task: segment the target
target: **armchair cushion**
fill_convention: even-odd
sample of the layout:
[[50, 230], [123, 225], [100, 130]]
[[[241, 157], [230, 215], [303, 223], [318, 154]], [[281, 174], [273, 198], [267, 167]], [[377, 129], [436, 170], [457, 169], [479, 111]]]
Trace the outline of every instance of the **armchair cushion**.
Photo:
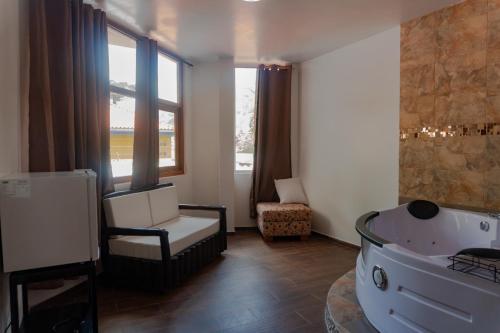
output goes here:
[[109, 198], [104, 200], [104, 207], [106, 215], [106, 220], [109, 227], [133, 228], [136, 227], [153, 227], [153, 222], [150, 210], [148, 195], [146, 192], [133, 193], [133, 194]]
[[301, 204], [284, 204], [269, 202], [265, 203], [257, 203], [257, 211], [260, 218], [265, 222], [278, 222], [301, 221], [307, 221], [311, 220], [312, 214], [312, 210], [308, 206]]
[[177, 194], [175, 186], [170, 186], [148, 191], [150, 205], [151, 207], [151, 212], [153, 223], [153, 225], [157, 225], [178, 217], [179, 217], [179, 207]]
[[[172, 256], [208, 237], [215, 234], [219, 231], [219, 219], [213, 218], [208, 218], [184, 216], [180, 216], [172, 220], [155, 226], [155, 228], [167, 230], [170, 249], [170, 253]], [[109, 250], [110, 254], [138, 258], [156, 260], [162, 260], [162, 256], [159, 237], [149, 236], [127, 236], [109, 240]]]
[[257, 207], [258, 217], [257, 224], [264, 237], [283, 236], [295, 236], [293, 235], [308, 236], [311, 232], [311, 226], [312, 210], [308, 207], [302, 204], [291, 204], [269, 203], [258, 203]]

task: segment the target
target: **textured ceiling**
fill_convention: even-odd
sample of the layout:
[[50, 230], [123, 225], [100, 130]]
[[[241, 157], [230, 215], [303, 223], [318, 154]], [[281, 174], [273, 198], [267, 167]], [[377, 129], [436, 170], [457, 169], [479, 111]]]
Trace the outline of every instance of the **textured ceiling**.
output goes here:
[[237, 63], [276, 62], [302, 62], [395, 26], [400, 23], [461, 1], [455, 0], [262, 0], [258, 2], [247, 2], [240, 0], [86, 0], [90, 3], [107, 11], [109, 17], [129, 27], [137, 32], [148, 35], [156, 39], [165, 47], [193, 62], [209, 61], [223, 57], [233, 57]]

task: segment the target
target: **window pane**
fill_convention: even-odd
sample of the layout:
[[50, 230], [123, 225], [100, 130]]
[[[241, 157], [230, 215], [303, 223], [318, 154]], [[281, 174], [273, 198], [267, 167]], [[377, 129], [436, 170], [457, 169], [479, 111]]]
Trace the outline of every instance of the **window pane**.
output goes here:
[[178, 63], [175, 61], [160, 53], [159, 52], [158, 63], [158, 93], [160, 99], [167, 100], [176, 103], [178, 102]]
[[176, 166], [176, 157], [175, 150], [176, 152], [175, 123], [175, 114], [171, 112], [163, 111], [159, 110], [159, 128], [160, 132], [159, 137], [159, 144], [160, 151], [159, 153], [160, 159], [159, 163], [160, 167]]
[[109, 63], [110, 77], [110, 83], [113, 85], [135, 91], [136, 77], [136, 41], [133, 39], [111, 28], [108, 28]]
[[111, 133], [110, 138], [110, 151], [113, 177], [120, 177], [132, 175], [133, 148], [134, 136], [135, 99], [122, 95], [114, 93], [111, 93], [110, 104], [110, 129]]
[[236, 68], [235, 73], [235, 123], [235, 150], [236, 154], [235, 159], [235, 170], [253, 170], [254, 137], [255, 131], [255, 100], [256, 78], [256, 68]]

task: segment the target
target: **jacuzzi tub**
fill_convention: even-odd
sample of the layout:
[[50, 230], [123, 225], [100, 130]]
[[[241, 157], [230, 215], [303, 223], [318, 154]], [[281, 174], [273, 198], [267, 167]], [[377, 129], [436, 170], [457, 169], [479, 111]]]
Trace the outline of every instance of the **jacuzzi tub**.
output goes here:
[[[495, 281], [448, 268], [453, 262], [449, 257], [464, 249], [473, 248], [500, 249], [500, 229], [498, 220], [488, 215], [444, 208], [440, 208], [436, 216], [428, 219], [419, 219], [409, 213], [407, 204], [387, 211], [369, 213], [359, 218], [356, 228], [362, 237], [362, 250], [357, 258], [356, 273], [356, 291], [359, 302], [366, 316], [373, 326], [383, 333], [426, 332], [500, 332], [500, 275]], [[494, 265], [500, 267], [495, 261], [485, 261], [480, 262], [490, 265], [486, 275], [494, 271]], [[458, 263], [456, 268], [463, 268]]]

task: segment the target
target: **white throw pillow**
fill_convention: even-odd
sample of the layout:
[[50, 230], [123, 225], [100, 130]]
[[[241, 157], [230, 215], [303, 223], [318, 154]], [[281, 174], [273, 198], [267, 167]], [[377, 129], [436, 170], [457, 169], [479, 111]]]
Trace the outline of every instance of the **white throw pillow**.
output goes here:
[[289, 203], [297, 203], [308, 204], [308, 200], [305, 194], [301, 183], [300, 178], [291, 178], [285, 179], [275, 180], [275, 186], [280, 199], [280, 204]]

